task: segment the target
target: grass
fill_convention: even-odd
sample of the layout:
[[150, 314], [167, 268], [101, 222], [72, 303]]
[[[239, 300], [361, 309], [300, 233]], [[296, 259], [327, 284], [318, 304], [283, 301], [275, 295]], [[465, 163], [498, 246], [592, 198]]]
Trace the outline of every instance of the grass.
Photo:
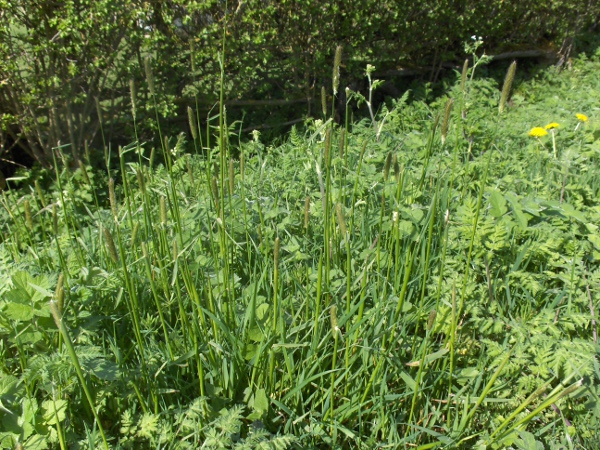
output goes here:
[[[551, 69], [530, 83], [514, 81], [512, 97], [493, 81], [465, 72], [445, 96], [430, 104], [402, 101], [370, 120], [339, 126], [328, 120], [308, 120], [304, 130], [293, 129], [283, 144], [267, 148], [258, 135], [236, 148], [221, 108], [215, 146], [198, 141], [199, 131], [191, 133], [195, 154], [186, 154], [186, 136], [161, 139], [162, 149], [150, 149], [138, 142], [118, 150], [119, 168], [97, 173], [85, 162], [73, 170], [61, 162], [62, 149], [57, 149], [56, 173], [23, 174], [20, 188], [3, 192], [0, 287], [0, 447], [51, 448], [540, 448], [588, 448], [598, 440], [597, 294], [600, 282], [600, 239], [598, 235], [600, 179], [596, 95], [600, 90], [597, 59], [574, 61], [573, 70], [559, 73]], [[550, 136], [529, 137], [529, 130], [554, 122], [561, 124]], [[582, 122], [574, 114], [585, 113], [589, 120]], [[189, 124], [198, 125], [192, 110]]]

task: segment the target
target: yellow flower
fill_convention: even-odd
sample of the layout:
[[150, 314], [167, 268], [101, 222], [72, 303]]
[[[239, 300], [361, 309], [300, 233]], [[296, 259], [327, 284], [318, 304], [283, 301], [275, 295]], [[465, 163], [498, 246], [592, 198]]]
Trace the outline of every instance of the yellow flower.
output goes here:
[[585, 114], [577, 113], [576, 116], [578, 120], [582, 122], [586, 122], [588, 121], [588, 117]]
[[555, 129], [560, 127], [559, 123], [553, 122], [551, 123], [550, 123], [544, 127], [546, 130], [550, 130]]
[[529, 133], [529, 136], [534, 137], [540, 137], [545, 136], [549, 133], [544, 128], [540, 127], [535, 127], [531, 129]]

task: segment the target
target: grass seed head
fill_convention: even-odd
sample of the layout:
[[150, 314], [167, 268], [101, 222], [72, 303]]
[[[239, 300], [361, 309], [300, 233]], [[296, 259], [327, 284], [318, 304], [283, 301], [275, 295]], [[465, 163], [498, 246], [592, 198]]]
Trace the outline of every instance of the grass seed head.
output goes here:
[[338, 45], [336, 48], [334, 60], [333, 73], [332, 79], [333, 81], [333, 92], [334, 96], [337, 95], [340, 79], [340, 69], [342, 54], [342, 46]]
[[113, 178], [110, 178], [108, 182], [109, 197], [109, 201], [112, 215], [115, 220], [116, 220], [117, 216], [117, 209], [115, 191], [115, 182]]
[[280, 238], [278, 237], [275, 238], [274, 247], [274, 264], [275, 268], [278, 268], [279, 264], [280, 250]]
[[462, 70], [461, 75], [461, 92], [465, 92], [467, 76], [468, 73], [469, 61], [468, 59], [465, 59]]
[[153, 97], [155, 94], [155, 88], [150, 57], [146, 57], [144, 60], [144, 64], [146, 79], [150, 93]]
[[92, 183], [91, 182], [89, 177], [85, 166], [83, 162], [79, 159], [77, 161], [79, 168], [86, 183], [91, 186]]
[[105, 227], [102, 227], [103, 234], [109, 255], [112, 261], [116, 264], [119, 260], [118, 255], [113, 237], [109, 229]]
[[234, 166], [234, 162], [233, 158], [229, 158], [229, 165], [228, 169], [229, 169], [228, 173], [229, 189], [229, 195], [233, 195], [234, 191], [235, 179]]
[[29, 230], [33, 230], [33, 222], [31, 210], [30, 201], [25, 199], [24, 204], [24, 212], [26, 225]]
[[160, 215], [161, 225], [166, 226], [168, 222], [167, 215], [167, 210], [166, 201], [164, 196], [161, 196], [159, 201], [160, 211]]
[[135, 121], [136, 118], [136, 113], [137, 107], [136, 98], [135, 83], [133, 79], [130, 79], [129, 83], [130, 91], [131, 108], [132, 112], [132, 116]]
[[211, 187], [216, 210], [219, 211], [220, 209], [220, 204], [219, 191], [217, 179], [214, 175], [211, 181]]
[[392, 152], [389, 152], [387, 155], [384, 167], [383, 176], [385, 181], [389, 180], [388, 179], [392, 161], [392, 156], [393, 158]]
[[47, 204], [44, 194], [38, 181], [39, 180], [35, 180], [34, 184], [35, 190], [36, 192], [41, 205], [45, 208]]
[[62, 316], [60, 312], [56, 301], [52, 300], [50, 300], [49, 305], [51, 314], [56, 325], [59, 329], [61, 328], [61, 324]]
[[52, 219], [53, 231], [56, 236], [58, 233], [58, 216], [57, 209], [56, 205], [52, 205]]
[[510, 65], [507, 71], [504, 81], [503, 87], [501, 92], [501, 96], [499, 106], [499, 113], [503, 113], [506, 104], [509, 97], [513, 81], [515, 76], [517, 63], [514, 60]]
[[188, 106], [187, 110], [188, 116], [188, 121], [191, 133], [194, 141], [196, 141], [198, 136], [197, 132], [196, 121], [194, 111], [191, 107]]
[[338, 324], [337, 311], [337, 305], [332, 305], [330, 311], [330, 319], [332, 334], [336, 340], [340, 329], [339, 328]]
[[310, 196], [307, 195], [305, 198], [304, 211], [304, 229], [306, 230], [308, 229], [310, 213]]
[[339, 155], [340, 159], [342, 159], [344, 155], [344, 151], [346, 134], [346, 131], [343, 127], [340, 134], [339, 145]]
[[430, 331], [433, 327], [434, 326], [437, 314], [437, 312], [436, 310], [432, 310], [429, 314], [428, 318], [427, 327], [427, 331]]
[[347, 235], [347, 229], [343, 211], [343, 206], [341, 203], [337, 203], [336, 206], [336, 216], [339, 228], [341, 233], [344, 237], [344, 239]]
[[328, 128], [325, 135], [325, 153], [324, 157], [326, 166], [329, 167], [330, 158], [331, 142], [331, 128]]
[[442, 145], [445, 141], [447, 136], [449, 126], [449, 122], [454, 101], [455, 99], [449, 98], [445, 105], [441, 128], [441, 135]]
[[62, 315], [63, 308], [64, 302], [64, 276], [62, 272], [59, 276], [56, 287], [54, 297], [54, 299], [56, 302], [60, 315]]
[[190, 185], [191, 183], [192, 188], [195, 188], [195, 180], [192, 168], [191, 161], [191, 157], [189, 154], [188, 157], [186, 161], [186, 164], [188, 176], [190, 180]]
[[139, 231], [140, 225], [139, 221], [136, 221], [133, 228], [131, 238], [131, 244], [133, 247], [136, 243], [137, 235]]
[[142, 168], [136, 168], [136, 176], [140, 190], [143, 192], [145, 192], [145, 184], [144, 175], [141, 169]]

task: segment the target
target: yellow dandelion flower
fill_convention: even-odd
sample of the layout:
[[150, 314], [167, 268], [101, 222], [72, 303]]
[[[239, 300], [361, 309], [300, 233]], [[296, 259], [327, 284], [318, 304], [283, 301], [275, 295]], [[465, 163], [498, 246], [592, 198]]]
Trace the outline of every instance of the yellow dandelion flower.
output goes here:
[[544, 127], [546, 130], [550, 130], [555, 129], [560, 127], [560, 124], [556, 123], [557, 122], [554, 122], [550, 123]]
[[577, 113], [576, 116], [577, 119], [582, 122], [586, 122], [588, 121], [588, 117], [585, 114]]
[[547, 135], [548, 134], [547, 130], [541, 127], [535, 127], [531, 129], [529, 133], [529, 136], [534, 137], [542, 137]]

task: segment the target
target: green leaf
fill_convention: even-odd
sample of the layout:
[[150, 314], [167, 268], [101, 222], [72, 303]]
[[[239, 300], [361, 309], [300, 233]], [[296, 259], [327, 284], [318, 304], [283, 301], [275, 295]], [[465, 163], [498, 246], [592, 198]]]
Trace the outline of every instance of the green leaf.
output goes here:
[[568, 203], [564, 203], [560, 206], [563, 208], [561, 208], [565, 215], [585, 224], [587, 221], [585, 215], [579, 211], [576, 210], [573, 206]]
[[594, 246], [597, 250], [600, 250], [600, 235], [596, 234], [590, 234], [589, 236], [588, 234], [588, 239]]
[[40, 450], [47, 449], [48, 447], [47, 441], [45, 437], [41, 435], [35, 434], [28, 439], [23, 446], [28, 450]]
[[449, 352], [448, 348], [443, 348], [433, 353], [429, 354], [425, 356], [425, 364], [428, 364], [436, 360], [441, 358]]
[[119, 370], [117, 364], [111, 361], [104, 359], [100, 358], [96, 358], [91, 360], [86, 363], [87, 368], [93, 372], [95, 376], [102, 380], [110, 381], [114, 381], [118, 378], [119, 374]]
[[44, 336], [40, 331], [28, 331], [24, 332], [16, 334], [18, 335], [11, 339], [11, 341], [20, 343], [18, 345], [27, 344], [34, 344], [42, 340]]
[[490, 213], [493, 217], [498, 218], [502, 216], [507, 212], [506, 201], [504, 197], [500, 192], [496, 190], [491, 190], [490, 200], [491, 208]]
[[253, 407], [258, 413], [263, 414], [268, 411], [270, 402], [268, 398], [264, 389], [258, 389], [255, 394], [254, 398]]
[[507, 193], [504, 197], [510, 202], [514, 218], [519, 226], [523, 231], [527, 229], [528, 223], [528, 219], [526, 215], [523, 211], [519, 202], [518, 198], [513, 194]]
[[407, 373], [403, 371], [399, 374], [407, 386], [411, 391], [414, 391], [416, 384], [415, 380]]
[[4, 375], [0, 374], [0, 398], [11, 397], [15, 395], [22, 390], [19, 379], [11, 375]]
[[67, 400], [57, 399], [59, 400], [47, 400], [42, 403], [42, 416], [44, 420], [47, 425], [55, 425], [57, 421], [61, 422], [65, 420], [66, 416]]
[[535, 450], [544, 448], [541, 443], [537, 442], [533, 434], [529, 432], [525, 431], [517, 431], [521, 439], [515, 440], [515, 444], [522, 450]]
[[31, 305], [27, 305], [20, 303], [11, 302], [6, 305], [3, 312], [9, 319], [17, 321], [28, 321], [32, 319], [34, 315], [34, 310]]
[[256, 316], [259, 320], [263, 320], [268, 313], [269, 311], [269, 305], [266, 303], [262, 303], [256, 307]]

